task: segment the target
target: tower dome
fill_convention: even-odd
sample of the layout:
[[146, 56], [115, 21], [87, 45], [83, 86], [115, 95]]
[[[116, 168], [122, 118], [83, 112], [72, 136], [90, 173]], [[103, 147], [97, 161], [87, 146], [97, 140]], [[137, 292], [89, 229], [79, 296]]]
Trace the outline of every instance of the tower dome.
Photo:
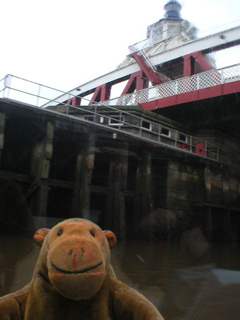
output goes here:
[[165, 11], [166, 11], [165, 15], [165, 19], [170, 20], [181, 20], [181, 17], [180, 12], [182, 8], [182, 7], [178, 1], [176, 0], [170, 0], [164, 7]]
[[173, 38], [178, 37], [178, 40], [174, 43], [180, 43], [177, 41], [182, 41], [182, 42], [194, 39], [196, 36], [196, 28], [186, 20], [181, 18], [181, 13], [182, 7], [180, 3], [176, 0], [168, 0], [164, 7], [165, 12], [164, 18], [148, 26], [147, 33], [147, 37], [149, 40], [149, 46], [154, 45], [162, 41], [168, 40]]

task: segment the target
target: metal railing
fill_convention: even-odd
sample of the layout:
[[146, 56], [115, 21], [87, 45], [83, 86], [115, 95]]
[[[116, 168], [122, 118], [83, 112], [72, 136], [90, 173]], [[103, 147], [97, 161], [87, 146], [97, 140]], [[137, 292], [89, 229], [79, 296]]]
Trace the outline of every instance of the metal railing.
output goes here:
[[[105, 101], [97, 103], [99, 105], [103, 105], [108, 106], [112, 105], [123, 106], [134, 106], [151, 101], [163, 99], [172, 96], [221, 85], [222, 84], [240, 81], [240, 63], [226, 68], [217, 69], [172, 81], [125, 95]], [[8, 98], [14, 100], [20, 101], [40, 107], [44, 106], [49, 101], [60, 103], [64, 102], [56, 98], [63, 94], [67, 95], [69, 99], [75, 97], [73, 94], [34, 82], [19, 77], [8, 75], [1, 80], [0, 81], [0, 92], [3, 98]]]
[[[52, 96], [66, 93], [60, 90], [46, 86], [24, 79], [10, 75], [8, 75], [0, 81], [0, 91], [3, 99], [22, 101], [35, 108], [41, 109], [41, 105], [45, 105], [46, 101], [53, 103], [53, 110], [51, 107], [44, 109], [51, 113], [65, 115], [69, 118], [72, 118], [83, 123], [111, 131], [114, 133], [123, 133], [129, 136], [170, 149], [215, 161], [227, 164], [238, 165], [238, 160], [231, 157], [231, 155], [221, 150], [216, 146], [196, 137], [195, 137], [153, 121], [140, 117], [132, 113], [119, 109], [115, 107], [95, 104], [90, 107], [86, 107], [82, 106], [76, 107], [58, 100]], [[76, 97], [69, 93], [69, 99]], [[19, 99], [21, 95], [24, 100]]]
[[[14, 100], [33, 105], [37, 107], [41, 107], [48, 102], [53, 100], [54, 102], [55, 97], [67, 93], [63, 91], [55, 88], [53, 88], [45, 85], [8, 74], [4, 78], [0, 80], [0, 94], [2, 94], [2, 98]], [[73, 97], [73, 95], [69, 94], [69, 98]]]
[[222, 84], [235, 82], [240, 80], [240, 63], [232, 66], [220, 69], [216, 69], [209, 71], [197, 74], [192, 76], [179, 79], [145, 89], [102, 102], [100, 104], [109, 105], [138, 105], [152, 101], [157, 100], [163, 99], [168, 97], [203, 89], [217, 86]]
[[150, 39], [147, 39], [143, 40], [128, 47], [128, 48], [130, 52], [130, 54], [132, 54], [142, 50], [144, 50], [150, 47], [149, 40]]

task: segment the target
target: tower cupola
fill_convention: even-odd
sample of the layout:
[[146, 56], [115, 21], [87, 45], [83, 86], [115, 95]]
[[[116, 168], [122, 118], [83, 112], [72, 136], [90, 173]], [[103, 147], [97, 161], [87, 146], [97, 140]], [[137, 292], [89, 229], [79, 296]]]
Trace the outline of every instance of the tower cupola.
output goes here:
[[178, 1], [174, 0], [170, 0], [164, 7], [165, 11], [166, 11], [165, 15], [165, 19], [170, 20], [180, 20], [181, 18], [180, 12], [182, 8], [182, 7]]
[[165, 13], [164, 18], [153, 24], [148, 26], [147, 33], [147, 38], [149, 41], [150, 46], [158, 43], [164, 41], [177, 37], [182, 37], [182, 41], [187, 41], [194, 38], [196, 33], [196, 28], [189, 23], [188, 21], [181, 18], [181, 13], [182, 7], [180, 3], [176, 0], [169, 0], [164, 7]]

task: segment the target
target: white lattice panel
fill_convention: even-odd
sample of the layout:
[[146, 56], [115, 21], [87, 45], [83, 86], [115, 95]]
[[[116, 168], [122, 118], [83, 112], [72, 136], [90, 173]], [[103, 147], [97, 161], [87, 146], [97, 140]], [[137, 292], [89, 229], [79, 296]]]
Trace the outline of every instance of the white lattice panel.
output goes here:
[[139, 91], [132, 94], [120, 97], [116, 99], [111, 99], [111, 105], [137, 105], [151, 101], [157, 100], [180, 94], [191, 92], [220, 85], [224, 83], [229, 83], [237, 81], [240, 81], [240, 65], [233, 66], [216, 70], [213, 70], [195, 75], [190, 77], [183, 78], [156, 86]]
[[233, 82], [238, 81], [240, 80], [240, 65], [238, 65], [225, 69], [222, 70], [222, 76], [224, 83], [229, 83]]

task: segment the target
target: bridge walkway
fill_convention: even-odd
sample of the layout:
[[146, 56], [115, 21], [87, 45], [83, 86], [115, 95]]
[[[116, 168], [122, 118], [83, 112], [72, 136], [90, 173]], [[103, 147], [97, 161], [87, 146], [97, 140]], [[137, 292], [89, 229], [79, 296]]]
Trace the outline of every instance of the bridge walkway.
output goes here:
[[112, 99], [102, 102], [101, 105], [111, 106], [114, 105], [122, 106], [131, 105], [138, 105], [147, 110], [155, 110], [161, 108], [169, 107], [174, 105], [186, 103], [220, 96], [240, 92], [240, 64], [200, 73], [192, 76], [179, 79], [151, 87]]

